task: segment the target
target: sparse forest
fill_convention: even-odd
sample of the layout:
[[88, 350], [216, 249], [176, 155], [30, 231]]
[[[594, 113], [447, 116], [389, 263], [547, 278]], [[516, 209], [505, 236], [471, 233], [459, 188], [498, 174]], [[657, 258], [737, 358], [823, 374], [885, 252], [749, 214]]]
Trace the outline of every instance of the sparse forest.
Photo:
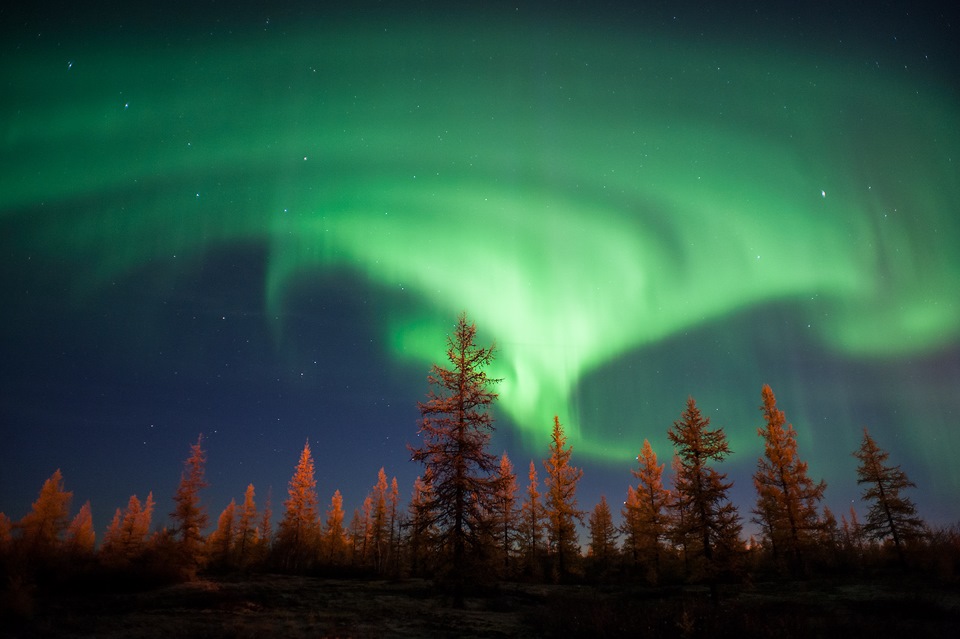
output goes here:
[[[452, 607], [463, 607], [466, 598], [500, 592], [509, 584], [581, 585], [658, 598], [677, 592], [708, 592], [713, 607], [758, 583], [787, 585], [820, 580], [912, 580], [948, 589], [960, 587], [960, 527], [926, 527], [907, 491], [916, 487], [864, 428], [861, 448], [850, 453], [859, 461], [858, 480], [870, 510], [862, 517], [853, 509], [838, 518], [821, 504], [828, 486], [812, 477], [798, 450], [796, 434], [768, 385], [762, 388], [758, 432], [765, 449], [753, 478], [757, 502], [744, 512], [728, 498], [732, 485], [719, 466], [732, 452], [722, 427], [712, 426], [691, 396], [672, 425], [664, 425], [673, 448], [658, 455], [647, 440], [638, 443], [637, 468], [625, 468], [622, 492], [610, 495], [623, 503], [618, 525], [606, 498], [582, 510], [575, 493], [582, 474], [558, 416], [540, 460], [524, 460], [525, 477], [518, 477], [506, 452], [498, 458], [489, 451], [496, 381], [484, 372], [495, 356], [495, 348], [476, 345], [476, 328], [462, 314], [447, 345], [447, 362], [432, 367], [426, 401], [420, 402], [419, 447], [410, 449], [412, 461], [424, 469], [406, 491], [382, 467], [362, 503], [349, 512], [338, 489], [325, 503], [317, 493], [310, 442], [306, 442], [293, 470], [276, 526], [270, 499], [262, 500], [252, 484], [212, 519], [203, 500], [205, 453], [202, 435], [188, 450], [168, 521], [158, 517], [153, 495], [132, 495], [101, 534], [94, 532], [89, 501], [71, 515], [71, 494], [59, 469], [44, 483], [28, 512], [17, 521], [0, 512], [0, 617], [20, 624], [32, 619], [46, 594], [83, 589], [98, 592], [154, 588], [204, 579], [273, 574], [356, 580], [425, 580]], [[675, 610], [679, 627], [688, 622], [705, 632], [711, 627], [707, 616], [691, 621]], [[759, 525], [759, 537], [743, 538], [743, 517]], [[609, 618], [618, 615], [598, 604]]]

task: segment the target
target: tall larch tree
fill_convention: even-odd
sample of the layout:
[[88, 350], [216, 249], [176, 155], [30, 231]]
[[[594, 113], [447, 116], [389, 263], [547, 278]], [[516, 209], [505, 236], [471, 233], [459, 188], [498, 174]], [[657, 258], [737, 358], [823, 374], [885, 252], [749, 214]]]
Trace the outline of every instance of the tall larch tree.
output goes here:
[[862, 528], [864, 536], [876, 540], [892, 540], [901, 564], [906, 564], [904, 545], [925, 535], [926, 528], [912, 500], [900, 493], [906, 489], [915, 487], [901, 467], [888, 465], [889, 453], [878, 446], [865, 427], [862, 444], [853, 456], [859, 460], [857, 484], [864, 486], [861, 498], [871, 504]]
[[318, 499], [313, 460], [308, 440], [304, 446], [294, 473], [288, 485], [288, 496], [284, 504], [284, 515], [279, 525], [275, 547], [281, 566], [287, 569], [298, 570], [309, 568], [318, 557], [320, 534], [318, 512]]
[[512, 463], [505, 451], [500, 459], [499, 470], [499, 478], [494, 507], [494, 514], [495, 520], [494, 533], [503, 571], [506, 575], [510, 569], [510, 561], [514, 551], [514, 547], [517, 535], [517, 514], [516, 499], [517, 485]]
[[655, 584], [659, 578], [661, 558], [661, 546], [668, 534], [671, 523], [671, 495], [669, 490], [664, 487], [662, 477], [665, 464], [658, 464], [658, 459], [649, 442], [645, 439], [637, 459], [639, 468], [631, 472], [638, 481], [636, 489], [629, 487], [627, 499], [624, 509], [625, 549], [628, 553], [628, 561], [634, 565], [643, 564], [646, 569], [646, 579]]
[[758, 429], [758, 434], [764, 441], [764, 456], [760, 458], [753, 479], [758, 497], [754, 521], [762, 526], [770, 541], [775, 559], [781, 554], [785, 557], [792, 573], [803, 571], [804, 557], [817, 543], [821, 526], [819, 515], [819, 503], [823, 497], [826, 485], [822, 480], [816, 484], [809, 476], [807, 463], [800, 460], [797, 450], [796, 434], [792, 426], [786, 423], [784, 412], [777, 408], [775, 396], [769, 384], [762, 387], [762, 411], [766, 426]]
[[179, 484], [174, 496], [175, 508], [171, 516], [174, 521], [174, 532], [177, 536], [179, 558], [186, 577], [193, 579], [200, 564], [203, 550], [203, 531], [209, 523], [206, 508], [200, 503], [200, 491], [207, 486], [204, 477], [206, 457], [202, 447], [202, 433], [195, 444], [191, 445], [190, 454], [185, 461]]
[[550, 458], [543, 460], [547, 493], [546, 506], [546, 527], [550, 551], [554, 561], [555, 578], [562, 579], [570, 572], [575, 558], [579, 557], [576, 522], [582, 523], [584, 513], [578, 509], [576, 494], [577, 485], [583, 474], [582, 470], [571, 465], [573, 446], [566, 447], [566, 438], [558, 416], [555, 416], [550, 445]]
[[272, 501], [272, 487], [268, 489], [267, 499], [265, 503], [263, 509], [257, 529], [257, 554], [262, 558], [267, 556], [271, 552], [273, 541], [273, 532], [272, 528], [273, 524]]
[[255, 489], [252, 483], [245, 489], [244, 500], [237, 519], [236, 534], [236, 560], [239, 566], [245, 566], [252, 560], [256, 544], [257, 532], [256, 528], [257, 510], [255, 500]]
[[605, 496], [601, 496], [600, 502], [595, 506], [588, 519], [588, 526], [590, 538], [589, 546], [590, 556], [594, 566], [601, 574], [611, 567], [616, 553], [616, 539], [619, 533], [613, 523], [612, 514]]
[[20, 530], [25, 554], [32, 559], [45, 561], [54, 559], [62, 544], [63, 536], [69, 521], [69, 505], [72, 498], [72, 493], [64, 490], [62, 473], [58, 468], [42, 485], [38, 498], [32, 505], [30, 512], [21, 519], [18, 526]]
[[526, 569], [531, 576], [535, 576], [539, 571], [540, 560], [543, 536], [545, 532], [545, 511], [539, 489], [537, 472], [535, 463], [531, 460], [529, 465], [528, 482], [525, 498], [521, 506], [518, 530], [519, 543], [521, 556], [525, 559]]
[[490, 409], [497, 396], [490, 388], [497, 381], [487, 376], [486, 369], [494, 359], [494, 347], [486, 348], [475, 345], [476, 326], [468, 321], [465, 313], [459, 316], [453, 335], [448, 337], [446, 355], [450, 367], [434, 365], [428, 379], [431, 388], [426, 401], [418, 403], [421, 416], [419, 434], [421, 446], [411, 449], [413, 460], [421, 463], [432, 472], [432, 503], [428, 509], [435, 518], [439, 551], [449, 558], [448, 573], [452, 583], [455, 603], [461, 604], [463, 588], [467, 580], [483, 575], [477, 563], [482, 559], [484, 541], [488, 536], [490, 523], [486, 516], [491, 510], [497, 487], [497, 458], [487, 450], [494, 427]]
[[388, 509], [388, 483], [385, 470], [382, 466], [378, 473], [378, 481], [373, 487], [365, 502], [365, 506], [367, 510], [367, 534], [368, 554], [374, 570], [379, 574], [383, 574], [386, 568], [389, 557], [390, 543], [390, 525]]
[[710, 584], [712, 597], [716, 601], [719, 595], [716, 579], [720, 573], [731, 567], [737, 548], [741, 528], [737, 511], [726, 494], [733, 484], [725, 480], [727, 475], [718, 471], [709, 464], [722, 461], [731, 453], [723, 428], [711, 429], [709, 419], [701, 414], [694, 399], [690, 397], [680, 419], [674, 422], [667, 434], [676, 451], [677, 457], [675, 500], [674, 508], [679, 512], [674, 524], [678, 536], [686, 540], [688, 556], [692, 548], [703, 561], [704, 576]]

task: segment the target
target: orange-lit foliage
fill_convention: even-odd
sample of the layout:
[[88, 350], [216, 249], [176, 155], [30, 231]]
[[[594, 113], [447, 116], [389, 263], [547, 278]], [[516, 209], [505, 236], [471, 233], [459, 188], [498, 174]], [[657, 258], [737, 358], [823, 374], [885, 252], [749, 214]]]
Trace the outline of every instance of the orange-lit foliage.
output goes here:
[[33, 504], [31, 510], [20, 522], [18, 526], [21, 532], [24, 548], [28, 556], [38, 559], [52, 559], [60, 547], [62, 536], [68, 524], [68, 507], [73, 494], [64, 490], [62, 472], [58, 469], [44, 482], [37, 500]]
[[555, 577], [562, 578], [569, 572], [578, 556], [576, 521], [582, 522], [583, 512], [578, 509], [576, 495], [577, 485], [583, 474], [582, 470], [571, 465], [572, 446], [566, 448], [566, 438], [558, 417], [555, 415], [550, 444], [550, 457], [542, 461], [546, 472], [545, 483], [547, 492], [546, 507], [546, 527], [550, 550], [554, 561]]
[[788, 560], [794, 573], [801, 570], [803, 557], [817, 544], [821, 529], [818, 513], [818, 505], [825, 491], [825, 482], [814, 483], [807, 474], [807, 463], [800, 460], [797, 451], [796, 434], [791, 424], [786, 424], [784, 412], [777, 408], [775, 396], [769, 384], [762, 387], [763, 404], [761, 408], [767, 427], [758, 429], [758, 435], [764, 439], [764, 456], [758, 460], [758, 468], [753, 478], [758, 495], [754, 521], [761, 524], [775, 556], [782, 553]]
[[318, 558], [320, 534], [318, 514], [318, 500], [312, 455], [308, 442], [306, 442], [294, 474], [290, 480], [284, 514], [278, 529], [275, 549], [281, 566], [287, 569], [301, 569], [309, 567]]
[[658, 579], [661, 555], [661, 545], [667, 535], [671, 521], [670, 514], [671, 494], [663, 485], [662, 477], [664, 465], [658, 463], [658, 459], [649, 442], [645, 439], [637, 459], [639, 468], [631, 472], [639, 481], [636, 488], [628, 487], [627, 499], [623, 511], [625, 540], [624, 547], [628, 564], [634, 566], [644, 565], [647, 580], [654, 584]]
[[204, 477], [205, 453], [202, 448], [202, 433], [195, 444], [191, 445], [190, 454], [185, 461], [179, 484], [174, 497], [175, 509], [171, 516], [174, 521], [174, 532], [178, 537], [179, 559], [186, 578], [194, 577], [202, 559], [203, 543], [203, 531], [209, 522], [206, 509], [200, 502], [200, 491], [207, 486]]

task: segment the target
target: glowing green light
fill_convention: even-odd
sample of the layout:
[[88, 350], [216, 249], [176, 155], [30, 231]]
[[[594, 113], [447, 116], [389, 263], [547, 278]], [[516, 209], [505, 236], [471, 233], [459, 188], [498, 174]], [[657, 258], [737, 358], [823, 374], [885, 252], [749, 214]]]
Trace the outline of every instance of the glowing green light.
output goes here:
[[[5, 90], [1, 216], [50, 215], [56, 225], [24, 219], [38, 248], [85, 265], [81, 291], [133, 272], [146, 262], [201, 254], [212, 245], [253, 240], [270, 246], [264, 297], [270, 317], [281, 317], [291, 281], [302, 273], [337, 265], [352, 268], [384, 287], [414, 291], [423, 299], [422, 316], [385, 318], [395, 356], [431, 363], [441, 359], [444, 335], [461, 309], [499, 345], [500, 406], [529, 437], [541, 440], [558, 413], [579, 453], [634, 456], [637, 442], [612, 442], [592, 435], [590, 423], [578, 423], [569, 397], [585, 374], [632, 349], [770, 301], [793, 301], [823, 341], [858, 356], [919, 352], [950, 344], [960, 335], [958, 173], [950, 157], [960, 142], [957, 103], [933, 88], [921, 96], [889, 78], [869, 77], [823, 59], [802, 67], [771, 54], [761, 63], [735, 50], [686, 52], [667, 42], [557, 40], [553, 66], [542, 66], [517, 36], [490, 33], [482, 47], [424, 53], [417, 33], [398, 29], [374, 39], [359, 31], [311, 32], [263, 42], [254, 52], [242, 47], [118, 56], [105, 47], [64, 66], [58, 54], [28, 55], [1, 66]], [[63, 83], [57, 100], [49, 99], [49, 82]]]

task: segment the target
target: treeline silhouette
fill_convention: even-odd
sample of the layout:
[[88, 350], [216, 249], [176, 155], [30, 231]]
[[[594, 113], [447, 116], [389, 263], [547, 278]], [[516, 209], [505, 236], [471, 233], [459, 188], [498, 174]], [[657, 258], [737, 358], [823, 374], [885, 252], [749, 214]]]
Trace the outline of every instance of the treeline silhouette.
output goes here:
[[[309, 441], [303, 447], [275, 524], [270, 498], [259, 503], [252, 483], [211, 522], [203, 499], [205, 454], [201, 435], [185, 460], [168, 523], [157, 528], [154, 496], [131, 496], [98, 539], [88, 501], [70, 518], [70, 497], [59, 469], [44, 483], [28, 514], [16, 522], [0, 512], [0, 613], [29, 617], [38, 592], [58, 588], [142, 589], [217, 574], [258, 571], [344, 577], [421, 577], [433, 579], [460, 603], [465, 592], [486, 588], [501, 580], [533, 582], [635, 584], [649, 586], [706, 585], [716, 600], [724, 584], [764, 580], [908, 573], [955, 585], [960, 574], [960, 527], [931, 528], [924, 523], [906, 492], [915, 486], [866, 430], [856, 452], [858, 481], [869, 509], [863, 520], [853, 508], [838, 517], [822, 504], [827, 484], [810, 477], [798, 450], [796, 434], [767, 385], [761, 391], [763, 454], [753, 477], [757, 501], [745, 514], [727, 497], [732, 483], [715, 465], [731, 454], [722, 428], [713, 428], [691, 397], [666, 435], [673, 446], [669, 472], [646, 440], [641, 443], [632, 481], [625, 481], [619, 526], [605, 496], [589, 511], [580, 510], [575, 492], [582, 475], [557, 417], [541, 464], [531, 460], [522, 483], [506, 453], [498, 458], [487, 451], [493, 423], [488, 410], [498, 397], [483, 370], [492, 360], [495, 350], [474, 345], [476, 330], [463, 314], [448, 342], [448, 367], [434, 366], [428, 378], [431, 390], [421, 405], [420, 448], [411, 449], [411, 458], [424, 466], [404, 503], [398, 483], [381, 468], [363, 503], [348, 514], [338, 489], [323, 507], [318, 496]], [[743, 516], [759, 525], [759, 536], [742, 537]], [[583, 549], [579, 544], [577, 522], [589, 531]]]

